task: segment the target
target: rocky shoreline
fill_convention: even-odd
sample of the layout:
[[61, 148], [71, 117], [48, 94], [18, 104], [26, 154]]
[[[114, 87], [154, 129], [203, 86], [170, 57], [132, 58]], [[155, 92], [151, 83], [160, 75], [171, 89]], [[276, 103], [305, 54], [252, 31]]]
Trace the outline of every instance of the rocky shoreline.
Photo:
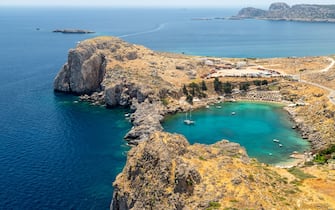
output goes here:
[[[218, 102], [241, 100], [246, 100], [288, 104], [287, 98], [297, 101], [295, 95], [287, 92], [290, 86], [277, 87], [281, 91], [253, 91], [227, 98], [217, 95], [214, 90], [209, 91], [207, 97], [194, 101], [193, 105], [188, 104], [182, 90], [182, 85], [189, 83], [201, 75], [196, 70], [200, 72], [206, 67], [201, 60], [179, 55], [156, 53], [141, 46], [133, 45], [116, 38], [106, 37], [101, 37], [84, 41], [78, 44], [76, 48], [69, 51], [68, 60], [61, 69], [54, 81], [54, 90], [71, 94], [80, 95], [80, 99], [98, 105], [103, 105], [109, 108], [120, 106], [130, 108], [133, 112], [129, 117], [133, 126], [125, 137], [130, 145], [137, 145], [129, 151], [126, 165], [122, 172], [118, 175], [114, 184], [114, 191], [111, 209], [119, 210], [134, 209], [204, 209], [223, 204], [237, 208], [249, 208], [258, 209], [271, 208], [275, 205], [285, 206], [285, 202], [295, 203], [296, 198], [307, 197], [300, 193], [295, 185], [287, 181], [291, 176], [282, 171], [250, 159], [243, 148], [238, 144], [224, 140], [212, 145], [189, 144], [182, 136], [163, 132], [161, 122], [166, 115], [203, 107]], [[316, 128], [309, 124], [296, 112], [296, 107], [285, 107], [295, 124], [294, 129], [298, 130], [304, 138], [310, 141], [315, 151], [325, 147], [325, 142]], [[316, 202], [315, 206], [328, 206], [323, 199], [310, 195], [308, 199]], [[287, 196], [287, 190], [294, 193]], [[308, 208], [312, 204], [307, 203]]]
[[[55, 91], [68, 92], [80, 95], [81, 99], [97, 105], [105, 105], [108, 107], [113, 107], [117, 106], [130, 107], [133, 112], [130, 116], [130, 120], [133, 126], [129, 132], [124, 136], [130, 145], [136, 145], [141, 141], [148, 138], [151, 133], [163, 130], [161, 122], [166, 115], [188, 110], [193, 109], [202, 108], [210, 104], [226, 101], [215, 95], [195, 102], [192, 106], [184, 102], [179, 104], [180, 96], [177, 90], [168, 92], [165, 87], [155, 91], [153, 87], [148, 86], [146, 87], [141, 83], [127, 81], [126, 75], [122, 75], [126, 72], [117, 71], [118, 78], [112, 80], [112, 85], [105, 85], [111, 76], [107, 71], [108, 57], [103, 54], [102, 50], [111, 48], [112, 50], [117, 45], [125, 44], [117, 39], [113, 39], [106, 42], [98, 43], [88, 43], [79, 44], [77, 48], [69, 51], [68, 61], [63, 67], [55, 79], [54, 84]], [[317, 151], [325, 147], [320, 134], [310, 125], [306, 125], [303, 119], [298, 118], [293, 108], [286, 107], [285, 110], [287, 110], [295, 124], [294, 128], [299, 131], [303, 138], [311, 142], [313, 151]], [[242, 95], [234, 95], [233, 100], [256, 101], [284, 103], [288, 104], [288, 102], [282, 100], [282, 95], [277, 91], [252, 91]], [[161, 95], [174, 95], [177, 102], [164, 107]], [[128, 44], [126, 47], [131, 48]], [[231, 100], [230, 98], [225, 100]]]

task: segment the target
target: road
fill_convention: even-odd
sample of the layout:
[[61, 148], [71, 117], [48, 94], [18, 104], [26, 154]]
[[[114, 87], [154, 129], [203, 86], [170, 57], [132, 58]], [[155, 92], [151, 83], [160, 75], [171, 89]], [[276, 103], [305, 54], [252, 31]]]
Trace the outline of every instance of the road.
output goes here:
[[[331, 103], [335, 105], [335, 90], [331, 88], [324, 86], [320, 84], [311, 82], [305, 80], [301, 80], [300, 78], [300, 82], [301, 82], [315, 86], [323, 89], [329, 91], [328, 99], [329, 99]], [[327, 67], [319, 71], [320, 72], [326, 72], [333, 68], [335, 64], [335, 60], [332, 58], [328, 57], [327, 59], [332, 62], [327, 66]]]

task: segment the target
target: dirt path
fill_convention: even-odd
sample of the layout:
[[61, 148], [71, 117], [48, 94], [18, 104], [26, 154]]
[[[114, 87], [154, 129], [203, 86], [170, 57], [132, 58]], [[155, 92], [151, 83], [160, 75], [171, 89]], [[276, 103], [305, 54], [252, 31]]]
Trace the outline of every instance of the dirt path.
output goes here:
[[[300, 83], [301, 82], [315, 86], [323, 89], [329, 91], [329, 93], [328, 97], [331, 103], [335, 105], [335, 90], [331, 88], [327, 87], [317, 83], [311, 82], [304, 80], [300, 79]], [[332, 62], [327, 66], [328, 67], [316, 72], [327, 72], [334, 67], [335, 64], [335, 60], [333, 58], [329, 57], [327, 59]], [[313, 73], [315, 73], [314, 71]]]
[[330, 70], [335, 64], [335, 60], [333, 58], [329, 57], [327, 58], [330, 62], [331, 60], [331, 64], [327, 67], [321, 70], [320, 72], [326, 72]]

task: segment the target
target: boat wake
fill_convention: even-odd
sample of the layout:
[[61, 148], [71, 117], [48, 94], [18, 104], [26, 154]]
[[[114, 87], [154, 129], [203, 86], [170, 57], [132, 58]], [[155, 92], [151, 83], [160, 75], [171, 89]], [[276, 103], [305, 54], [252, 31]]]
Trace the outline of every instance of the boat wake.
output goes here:
[[121, 38], [135, 36], [146, 34], [153, 33], [161, 30], [166, 27], [164, 26], [167, 24], [163, 23], [152, 29], [144, 31], [132, 33], [119, 36], [117, 37]]

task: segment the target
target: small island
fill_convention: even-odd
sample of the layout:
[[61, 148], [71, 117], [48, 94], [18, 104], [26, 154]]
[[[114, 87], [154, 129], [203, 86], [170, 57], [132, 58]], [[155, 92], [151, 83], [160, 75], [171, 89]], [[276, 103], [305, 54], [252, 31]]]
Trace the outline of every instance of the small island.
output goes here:
[[70, 34], [84, 34], [95, 33], [95, 32], [90, 30], [76, 29], [57, 29], [52, 31], [55, 33], [59, 33]]
[[278, 3], [272, 3], [268, 10], [264, 10], [251, 7], [243, 8], [239, 12], [236, 16], [231, 17], [231, 19], [253, 19], [274, 20], [294, 21], [313, 22], [328, 22], [335, 23], [335, 5], [327, 5], [305, 4], [301, 4], [290, 6], [285, 3], [282, 2]]

